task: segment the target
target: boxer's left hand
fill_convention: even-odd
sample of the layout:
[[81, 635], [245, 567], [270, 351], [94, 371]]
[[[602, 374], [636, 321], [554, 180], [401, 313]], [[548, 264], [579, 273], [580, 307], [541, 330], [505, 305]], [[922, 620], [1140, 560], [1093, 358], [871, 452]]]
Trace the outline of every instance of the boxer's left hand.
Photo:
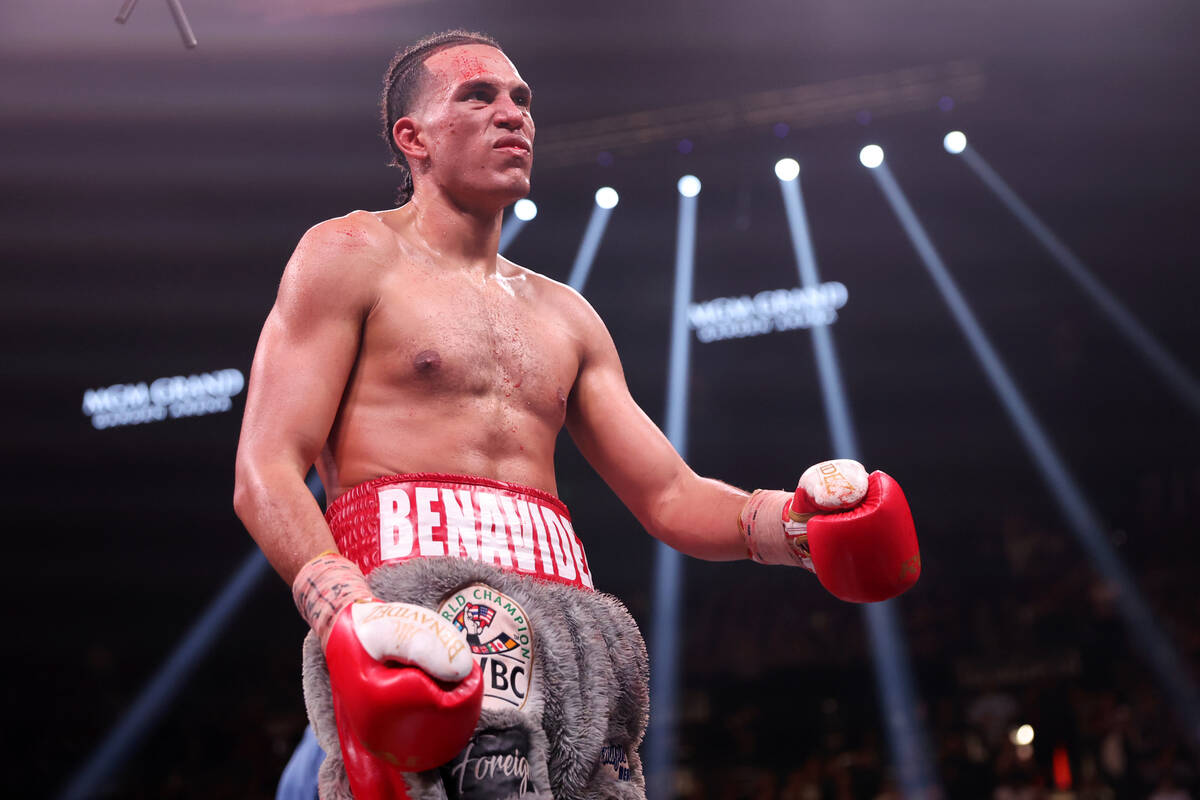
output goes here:
[[841, 459], [820, 463], [805, 471], [794, 493], [758, 491], [747, 502], [739, 519], [751, 557], [761, 563], [798, 565], [815, 572], [824, 587], [840, 599], [852, 602], [873, 602], [893, 598], [915, 583], [920, 573], [919, 551], [911, 513], [900, 486], [882, 471], [870, 474], [856, 461]]
[[810, 466], [802, 475], [787, 510], [791, 521], [804, 522], [814, 514], [844, 511], [859, 505], [866, 498], [868, 487], [868, 474], [861, 463], [848, 459], [835, 459]]

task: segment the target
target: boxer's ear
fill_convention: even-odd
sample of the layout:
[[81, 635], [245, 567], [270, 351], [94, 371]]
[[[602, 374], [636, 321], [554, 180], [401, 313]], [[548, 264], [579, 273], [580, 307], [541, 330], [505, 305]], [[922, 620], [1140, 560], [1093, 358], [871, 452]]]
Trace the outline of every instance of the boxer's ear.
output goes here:
[[392, 128], [391, 133], [393, 140], [400, 151], [404, 154], [410, 165], [415, 161], [421, 161], [428, 158], [428, 151], [423, 136], [423, 127], [417, 120], [409, 116], [398, 118]]

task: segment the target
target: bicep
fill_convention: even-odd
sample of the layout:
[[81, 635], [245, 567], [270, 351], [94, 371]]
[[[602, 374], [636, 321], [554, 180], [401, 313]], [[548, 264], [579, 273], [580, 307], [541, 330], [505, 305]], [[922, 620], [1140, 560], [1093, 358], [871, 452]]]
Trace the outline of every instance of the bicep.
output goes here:
[[284, 456], [305, 468], [315, 460], [331, 427], [357, 348], [357, 333], [347, 325], [321, 324], [300, 330], [277, 309], [273, 309], [262, 331], [252, 366], [241, 440], [259, 457], [269, 454]]
[[354, 266], [339, 263], [339, 254], [302, 242], [284, 274], [278, 296], [260, 335], [250, 376], [239, 454], [254, 461], [284, 460], [304, 471], [315, 460], [331, 428], [358, 351], [363, 323], [368, 306], [358, 280], [345, 277], [344, 271]]

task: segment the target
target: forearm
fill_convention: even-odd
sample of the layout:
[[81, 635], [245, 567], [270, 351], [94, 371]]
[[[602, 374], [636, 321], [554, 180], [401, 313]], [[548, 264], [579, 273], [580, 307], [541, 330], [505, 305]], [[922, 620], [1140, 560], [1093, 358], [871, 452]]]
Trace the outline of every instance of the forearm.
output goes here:
[[281, 578], [291, 586], [300, 568], [320, 553], [337, 548], [318, 503], [305, 484], [303, 477], [294, 467], [284, 464], [238, 465], [234, 499], [235, 512]]
[[693, 557], [713, 561], [725, 561], [747, 558], [746, 542], [738, 527], [738, 516], [749, 495], [741, 490], [719, 481], [699, 476], [689, 468], [684, 467], [663, 494], [658, 498], [650, 512], [647, 526], [653, 536], [673, 548]]

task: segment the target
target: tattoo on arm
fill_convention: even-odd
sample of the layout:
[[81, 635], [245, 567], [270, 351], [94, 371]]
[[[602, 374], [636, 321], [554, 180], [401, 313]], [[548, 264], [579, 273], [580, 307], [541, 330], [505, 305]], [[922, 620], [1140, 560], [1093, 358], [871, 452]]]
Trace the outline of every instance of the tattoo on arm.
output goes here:
[[361, 599], [368, 599], [372, 596], [361, 570], [352, 562], [338, 554], [323, 554], [304, 565], [292, 586], [295, 604], [302, 615], [324, 644], [338, 612], [348, 604]]

